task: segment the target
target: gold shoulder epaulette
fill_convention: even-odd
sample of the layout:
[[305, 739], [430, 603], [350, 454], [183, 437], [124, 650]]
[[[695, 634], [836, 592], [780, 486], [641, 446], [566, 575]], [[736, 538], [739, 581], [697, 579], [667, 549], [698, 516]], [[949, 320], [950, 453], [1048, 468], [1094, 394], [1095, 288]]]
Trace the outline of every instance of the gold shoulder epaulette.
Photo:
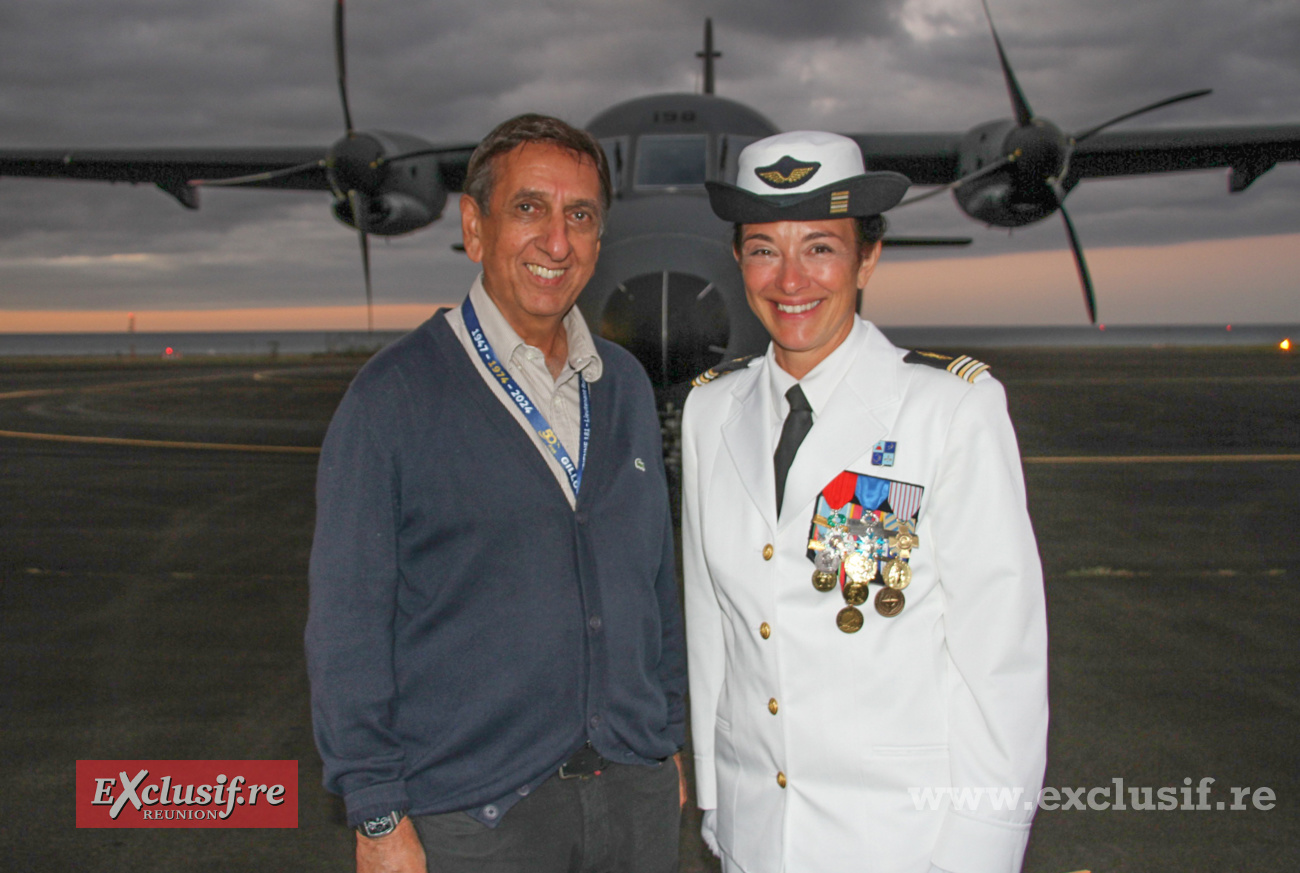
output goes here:
[[758, 355], [749, 355], [722, 362], [695, 377], [691, 381], [692, 387], [698, 387], [708, 383], [727, 373], [745, 368]]
[[955, 356], [936, 352], [918, 349], [909, 352], [903, 359], [905, 363], [921, 364], [948, 371], [972, 383], [982, 377], [989, 375], [989, 365], [966, 355]]

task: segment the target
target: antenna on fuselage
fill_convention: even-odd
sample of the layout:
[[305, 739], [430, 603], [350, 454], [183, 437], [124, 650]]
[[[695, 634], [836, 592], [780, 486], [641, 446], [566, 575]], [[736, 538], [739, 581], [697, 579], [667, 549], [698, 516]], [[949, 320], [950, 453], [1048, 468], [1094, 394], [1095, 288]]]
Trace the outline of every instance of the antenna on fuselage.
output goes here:
[[706, 17], [704, 29], [704, 50], [696, 53], [696, 57], [703, 59], [704, 65], [703, 93], [707, 95], [714, 95], [714, 69], [713, 60], [723, 55], [713, 49], [712, 19]]

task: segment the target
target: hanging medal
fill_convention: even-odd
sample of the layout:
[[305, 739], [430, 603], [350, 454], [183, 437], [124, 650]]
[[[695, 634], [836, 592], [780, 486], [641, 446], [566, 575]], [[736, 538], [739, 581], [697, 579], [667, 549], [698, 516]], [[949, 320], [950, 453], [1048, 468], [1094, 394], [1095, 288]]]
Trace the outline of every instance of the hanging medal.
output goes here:
[[862, 628], [864, 621], [863, 613], [855, 607], [850, 605], [843, 608], [837, 613], [836, 620], [837, 627], [843, 632], [847, 634], [855, 633]]
[[870, 598], [870, 584], [880, 584], [873, 603], [878, 614], [889, 619], [900, 614], [907, 602], [902, 592], [911, 583], [910, 553], [920, 545], [915, 525], [922, 491], [920, 486], [875, 478], [846, 471], [830, 482], [819, 497], [810, 532], [807, 555], [814, 564], [812, 579], [814, 589], [826, 593], [839, 586], [845, 605], [836, 613], [836, 626], [844, 633], [856, 633], [865, 623], [859, 608]]
[[889, 618], [900, 614], [905, 604], [905, 599], [902, 591], [888, 587], [884, 587], [879, 590], [875, 599], [875, 608], [880, 615]]

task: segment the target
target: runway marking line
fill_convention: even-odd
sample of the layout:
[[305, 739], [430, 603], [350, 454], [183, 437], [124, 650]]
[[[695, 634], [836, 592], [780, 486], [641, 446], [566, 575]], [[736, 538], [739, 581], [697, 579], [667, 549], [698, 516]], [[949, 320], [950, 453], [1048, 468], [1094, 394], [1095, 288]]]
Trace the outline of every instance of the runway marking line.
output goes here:
[[1120, 376], [1049, 376], [1017, 378], [1013, 375], [1005, 378], [1004, 383], [1008, 386], [1055, 386], [1070, 385], [1099, 386], [1178, 383], [1197, 384], [1215, 383], [1232, 384], [1288, 384], [1300, 381], [1300, 375], [1267, 375], [1261, 374], [1242, 376], [1218, 375], [1166, 376], [1155, 375], [1149, 376], [1124, 374]]
[[305, 446], [284, 446], [138, 439], [8, 431], [0, 429], [0, 437], [55, 442], [122, 446], [129, 447], [244, 452], [286, 454], [306, 454], [319, 455], [321, 447]]
[[141, 388], [166, 387], [180, 384], [226, 380], [247, 376], [247, 373], [225, 373], [194, 375], [142, 380], [129, 382], [109, 382], [86, 385], [76, 385], [0, 392], [0, 400], [27, 399], [78, 393], [110, 393]]
[[[320, 454], [321, 448], [317, 446], [288, 446], [118, 438], [0, 430], [0, 438], [9, 438], [42, 441], [152, 448], [296, 454]], [[1066, 456], [1027, 456], [1022, 458], [1024, 465], [1119, 464], [1188, 463], [1247, 463], [1300, 462], [1300, 454], [1220, 454], [1216, 455], [1130, 455]]]
[[1196, 463], [1250, 463], [1291, 462], [1300, 461], [1300, 454], [1280, 454], [1273, 454], [1134, 455], [1062, 456], [1029, 456], [1022, 459], [1025, 465], [1114, 464]]
[[84, 385], [75, 385], [16, 390], [0, 393], [0, 400], [29, 399], [80, 393], [112, 393], [144, 388], [169, 387], [182, 384], [235, 380], [247, 378], [257, 383], [304, 375], [335, 374], [352, 370], [346, 365], [314, 365], [299, 367], [287, 367], [251, 372], [240, 371], [178, 376], [123, 382], [107, 382]]
[[[0, 430], [0, 437], [41, 441], [151, 448], [291, 454], [320, 454], [320, 447], [285, 446], [116, 438]], [[118, 383], [58, 387], [0, 392], [0, 400], [27, 399], [78, 393], [111, 393], [116, 391], [167, 386], [189, 383], [230, 380], [250, 377], [255, 381], [264, 381], [286, 372], [330, 370], [326, 365], [302, 368], [287, 368], [283, 370], [261, 370], [250, 374], [242, 372], [193, 375]]]

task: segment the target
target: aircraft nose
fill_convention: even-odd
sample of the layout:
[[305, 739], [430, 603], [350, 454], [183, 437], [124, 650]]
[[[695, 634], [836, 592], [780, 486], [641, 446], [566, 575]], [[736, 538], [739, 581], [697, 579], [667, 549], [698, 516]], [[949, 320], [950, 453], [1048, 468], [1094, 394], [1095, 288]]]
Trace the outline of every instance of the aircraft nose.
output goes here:
[[[684, 395], [691, 379], [721, 361], [762, 351], [769, 341], [765, 330], [749, 308], [730, 242], [731, 227], [714, 216], [705, 197], [642, 197], [618, 203], [612, 211], [596, 269], [578, 301], [587, 323], [598, 333], [630, 350], [644, 366], [662, 401]], [[665, 230], [666, 217], [671, 215], [671, 230]]]
[[638, 275], [618, 284], [606, 299], [598, 323], [598, 333], [623, 346], [640, 359], [654, 385], [664, 386], [686, 381], [718, 362], [727, 350], [731, 332], [726, 304], [716, 283], [695, 275], [664, 270]]

